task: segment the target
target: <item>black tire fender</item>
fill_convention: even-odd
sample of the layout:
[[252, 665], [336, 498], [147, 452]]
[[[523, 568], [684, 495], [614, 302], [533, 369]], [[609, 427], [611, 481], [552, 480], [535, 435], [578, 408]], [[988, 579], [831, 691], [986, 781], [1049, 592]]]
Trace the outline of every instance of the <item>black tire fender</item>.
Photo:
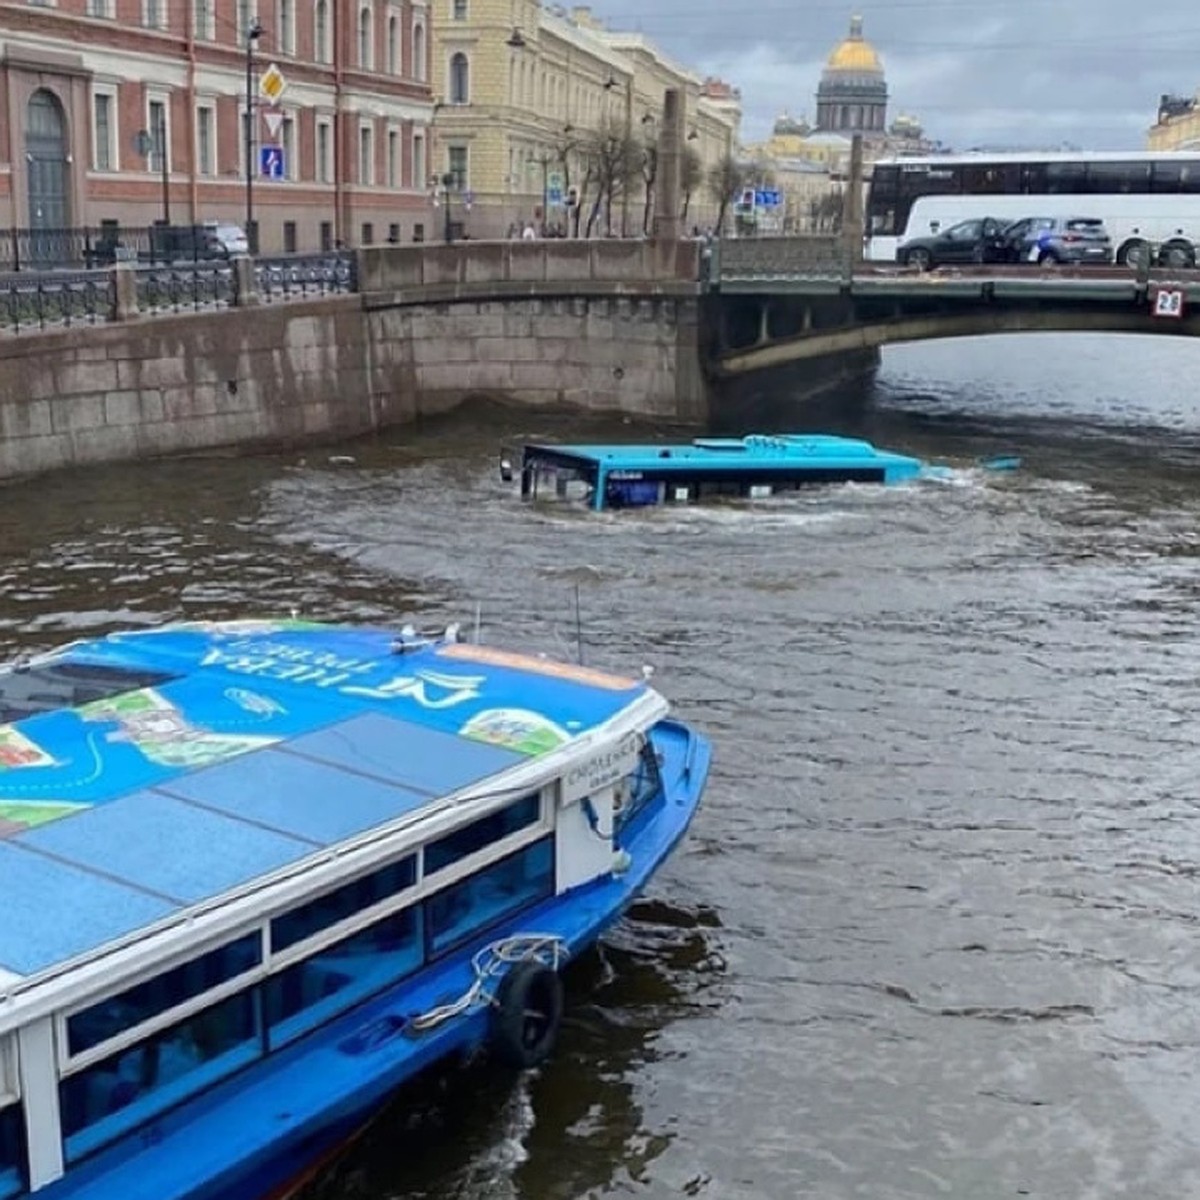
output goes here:
[[541, 962], [526, 960], [515, 964], [503, 977], [497, 990], [490, 1034], [490, 1046], [496, 1057], [511, 1067], [526, 1069], [539, 1065], [553, 1052], [561, 1024], [564, 1000], [562, 981], [555, 970]]

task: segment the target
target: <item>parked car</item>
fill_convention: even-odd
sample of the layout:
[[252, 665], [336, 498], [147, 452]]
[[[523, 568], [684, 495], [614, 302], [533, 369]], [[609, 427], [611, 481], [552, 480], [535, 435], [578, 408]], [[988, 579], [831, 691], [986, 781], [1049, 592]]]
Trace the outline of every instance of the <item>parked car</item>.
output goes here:
[[1094, 217], [1029, 217], [1015, 222], [1003, 232], [1009, 246], [1011, 261], [1034, 262], [1046, 265], [1062, 263], [1088, 263], [1105, 264], [1112, 261], [1112, 243], [1103, 221]]
[[214, 221], [199, 225], [177, 226], [154, 225], [150, 232], [152, 258], [166, 261], [228, 259], [240, 254], [248, 254], [248, 242], [242, 229], [234, 224]]
[[990, 217], [965, 220], [933, 235], [910, 239], [898, 248], [897, 259], [901, 264], [914, 266], [921, 270], [927, 270], [947, 263], [978, 263], [1007, 261], [1009, 247], [1004, 237], [1005, 221]]

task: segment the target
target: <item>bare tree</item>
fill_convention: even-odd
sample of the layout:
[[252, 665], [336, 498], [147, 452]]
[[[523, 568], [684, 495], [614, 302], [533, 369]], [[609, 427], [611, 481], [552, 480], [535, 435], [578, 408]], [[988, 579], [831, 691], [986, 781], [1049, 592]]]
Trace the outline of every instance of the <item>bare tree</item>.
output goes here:
[[657, 144], [649, 138], [641, 148], [640, 156], [640, 169], [643, 182], [644, 196], [642, 229], [643, 235], [649, 235], [656, 180], [658, 171], [658, 153]]
[[586, 153], [591, 180], [595, 182], [597, 191], [589, 212], [586, 232], [589, 237], [602, 216], [606, 233], [612, 234], [612, 216], [637, 169], [639, 149], [617, 119], [607, 119], [587, 138]]
[[680, 217], [682, 221], [686, 221], [692, 195], [701, 184], [703, 179], [703, 165], [698, 151], [690, 144], [685, 144], [680, 161], [680, 189], [683, 199]]
[[718, 215], [716, 223], [716, 231], [719, 235], [723, 230], [725, 219], [730, 205], [735, 197], [744, 189], [750, 176], [750, 170], [728, 153], [710, 168], [707, 178], [707, 183], [710, 196], [718, 204]]

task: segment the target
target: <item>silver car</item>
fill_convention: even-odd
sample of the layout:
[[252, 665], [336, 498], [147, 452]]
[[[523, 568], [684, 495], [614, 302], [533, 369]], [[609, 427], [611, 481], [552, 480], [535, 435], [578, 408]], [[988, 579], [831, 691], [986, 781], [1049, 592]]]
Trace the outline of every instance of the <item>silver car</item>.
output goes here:
[[1101, 219], [1092, 217], [1032, 217], [1019, 220], [1004, 231], [1011, 261], [1051, 265], [1059, 263], [1082, 264], [1106, 264], [1112, 262], [1112, 245], [1110, 237]]

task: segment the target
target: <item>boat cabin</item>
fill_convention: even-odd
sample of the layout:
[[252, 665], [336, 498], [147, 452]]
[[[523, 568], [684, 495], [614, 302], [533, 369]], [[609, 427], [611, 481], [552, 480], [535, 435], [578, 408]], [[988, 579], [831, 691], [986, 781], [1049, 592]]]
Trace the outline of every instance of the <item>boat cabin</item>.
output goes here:
[[[0, 1077], [0, 1200], [28, 1195], [163, 1200], [199, 1193], [251, 1198], [279, 1186], [304, 1151], [320, 1150], [429, 1058], [479, 1035], [487, 1004], [439, 1016], [447, 994], [470, 993], [483, 951], [531, 928], [565, 958], [599, 934], [683, 832], [708, 761], [645, 682], [479, 646], [405, 639], [381, 630], [314, 629], [281, 622], [171, 627], [84, 642], [1, 673], [0, 679]], [[665, 777], [686, 770], [695, 783], [683, 804], [665, 807]]]
[[700, 438], [684, 445], [566, 445], [526, 444], [522, 454], [521, 495], [526, 500], [552, 499], [583, 502], [595, 510], [692, 503], [715, 497], [759, 499], [813, 485], [843, 482], [894, 483], [919, 476], [923, 465], [915, 458], [877, 449], [867, 441], [822, 434], [753, 435], [740, 438]]

